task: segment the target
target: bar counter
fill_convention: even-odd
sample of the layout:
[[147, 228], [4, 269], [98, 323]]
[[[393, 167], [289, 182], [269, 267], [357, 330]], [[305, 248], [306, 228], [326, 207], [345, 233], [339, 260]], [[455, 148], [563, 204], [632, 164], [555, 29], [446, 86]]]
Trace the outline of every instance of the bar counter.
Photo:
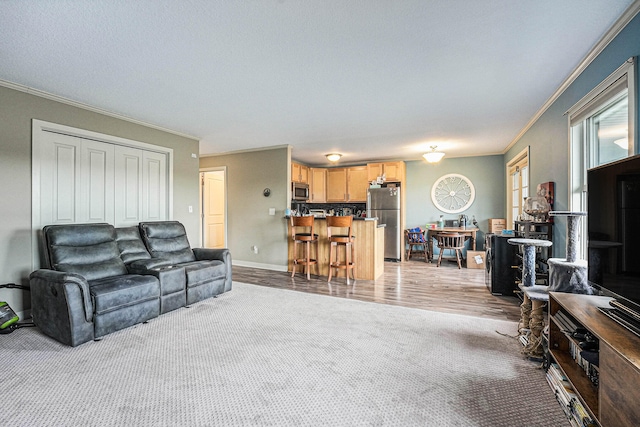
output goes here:
[[[374, 280], [382, 275], [384, 268], [384, 224], [378, 225], [377, 218], [357, 218], [353, 220], [352, 233], [355, 237], [355, 279]], [[330, 247], [327, 237], [326, 218], [316, 217], [314, 224], [314, 233], [318, 235], [318, 254], [316, 255], [312, 244], [311, 249], [311, 258], [317, 259], [318, 264], [311, 267], [311, 275], [328, 276], [329, 255]], [[286, 218], [288, 225], [288, 271], [292, 271], [293, 247], [294, 245], [291, 236], [290, 218]], [[333, 279], [344, 280], [344, 272], [339, 270], [337, 278], [334, 273]], [[298, 266], [296, 276], [303, 270], [303, 266]], [[340, 248], [340, 256], [343, 257], [343, 248]], [[300, 249], [298, 256], [302, 253], [302, 249]]]

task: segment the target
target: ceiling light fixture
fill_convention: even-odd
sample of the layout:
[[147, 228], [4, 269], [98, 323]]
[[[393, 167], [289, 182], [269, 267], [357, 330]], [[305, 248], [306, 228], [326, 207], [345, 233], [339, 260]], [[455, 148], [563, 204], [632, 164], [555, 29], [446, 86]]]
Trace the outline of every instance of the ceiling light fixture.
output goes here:
[[437, 152], [436, 150], [437, 146], [431, 146], [432, 151], [427, 153], [423, 154], [423, 156], [427, 162], [432, 163], [436, 163], [440, 161], [445, 155], [445, 153], [443, 152]]
[[337, 162], [342, 156], [341, 154], [337, 153], [329, 153], [331, 154], [327, 154], [326, 157], [330, 162]]

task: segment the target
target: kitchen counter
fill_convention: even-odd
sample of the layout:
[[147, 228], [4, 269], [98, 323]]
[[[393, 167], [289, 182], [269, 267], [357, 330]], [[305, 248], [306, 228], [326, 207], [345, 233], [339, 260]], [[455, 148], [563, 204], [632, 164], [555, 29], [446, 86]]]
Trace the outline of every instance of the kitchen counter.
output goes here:
[[[384, 268], [384, 230], [385, 224], [378, 224], [378, 218], [354, 218], [352, 233], [355, 237], [355, 279], [374, 280], [382, 275]], [[329, 254], [330, 249], [327, 234], [326, 218], [317, 217], [314, 226], [314, 233], [319, 235], [318, 252], [317, 257], [313, 248], [311, 257], [318, 260], [317, 266], [311, 266], [311, 274], [318, 274], [322, 276], [328, 276]], [[291, 238], [291, 230], [288, 226], [288, 260], [293, 259], [293, 242]], [[341, 270], [337, 279], [344, 279], [344, 274]], [[292, 271], [292, 262], [289, 260], [288, 271]]]

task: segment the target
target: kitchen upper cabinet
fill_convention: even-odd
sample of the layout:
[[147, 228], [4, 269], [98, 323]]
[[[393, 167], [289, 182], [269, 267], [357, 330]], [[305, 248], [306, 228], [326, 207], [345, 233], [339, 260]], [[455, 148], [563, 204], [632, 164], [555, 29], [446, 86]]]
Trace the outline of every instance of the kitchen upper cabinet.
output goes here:
[[347, 169], [347, 198], [349, 202], [366, 202], [367, 198], [367, 190], [369, 186], [368, 175], [368, 171], [366, 166], [360, 166], [356, 167], [351, 167]]
[[347, 169], [343, 168], [331, 168], [327, 170], [327, 202], [347, 202]]
[[304, 183], [309, 184], [309, 167], [300, 164], [292, 162], [291, 165], [291, 180], [294, 182]]
[[310, 183], [310, 203], [325, 203], [327, 200], [327, 168], [309, 168]]
[[347, 168], [333, 168], [327, 169], [327, 180], [326, 201], [331, 203], [334, 202], [366, 202], [368, 184], [367, 177], [367, 170], [366, 166], [359, 166]]
[[367, 164], [368, 176], [368, 181], [370, 182], [374, 180], [379, 176], [386, 175], [386, 182], [403, 182], [405, 178], [405, 163], [402, 161], [397, 161], [395, 162], [371, 163]]

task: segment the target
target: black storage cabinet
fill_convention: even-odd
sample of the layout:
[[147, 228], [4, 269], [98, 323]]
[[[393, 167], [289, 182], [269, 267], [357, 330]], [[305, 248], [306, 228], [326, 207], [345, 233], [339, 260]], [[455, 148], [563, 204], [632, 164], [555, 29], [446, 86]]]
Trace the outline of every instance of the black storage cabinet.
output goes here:
[[485, 234], [485, 263], [486, 267], [485, 278], [486, 285], [492, 294], [496, 295], [513, 296], [516, 289], [516, 272], [517, 260], [516, 256], [518, 247], [515, 245], [510, 245], [507, 240], [514, 236], [503, 236], [499, 234]]

